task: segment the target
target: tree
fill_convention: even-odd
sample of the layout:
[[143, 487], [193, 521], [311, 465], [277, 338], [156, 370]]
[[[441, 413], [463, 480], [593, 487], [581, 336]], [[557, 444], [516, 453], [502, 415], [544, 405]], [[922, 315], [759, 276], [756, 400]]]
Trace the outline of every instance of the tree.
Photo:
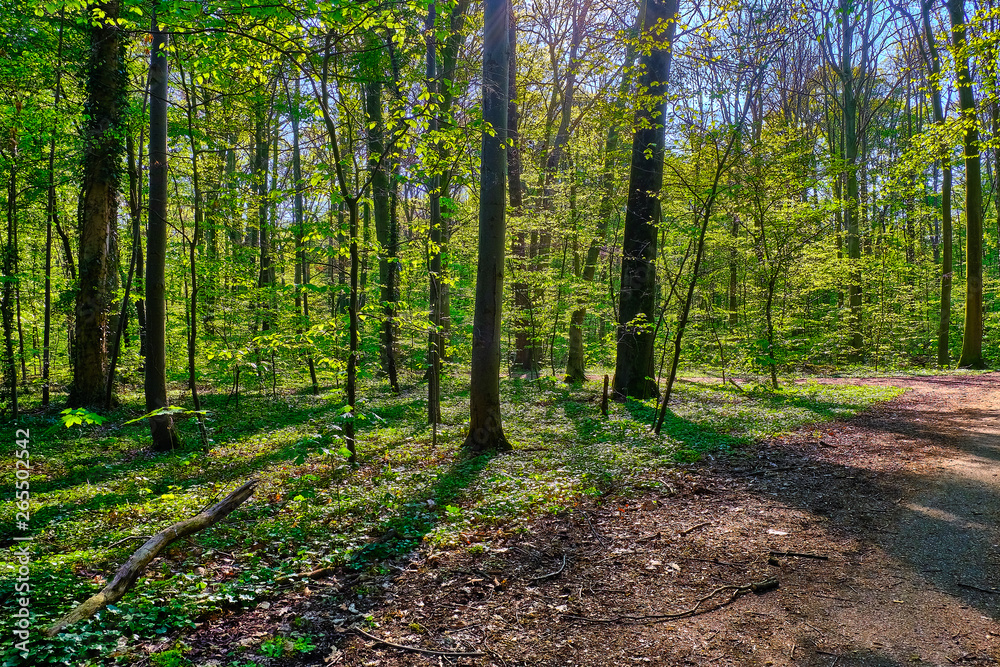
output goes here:
[[108, 0], [96, 4], [97, 15], [90, 29], [90, 52], [87, 70], [86, 124], [84, 128], [84, 162], [79, 225], [79, 279], [75, 310], [76, 318], [74, 372], [73, 383], [68, 402], [72, 406], [103, 406], [108, 351], [107, 346], [108, 314], [111, 302], [110, 288], [116, 269], [113, 253], [122, 152], [123, 114], [127, 104], [122, 56], [122, 34], [117, 24], [120, 11], [120, 0]]
[[503, 451], [511, 449], [502, 429], [499, 383], [502, 298], [506, 223], [506, 149], [509, 49], [508, 28], [510, 7], [509, 0], [485, 0], [482, 97], [483, 119], [488, 126], [482, 134], [478, 255], [470, 382], [470, 428], [463, 447], [471, 451]]
[[666, 90], [669, 78], [672, 42], [675, 31], [679, 0], [645, 0], [641, 39], [653, 40], [650, 49], [641, 55], [640, 102], [636, 112], [623, 239], [614, 394], [618, 401], [630, 396], [640, 399], [659, 395], [654, 376], [654, 307], [656, 299], [656, 257], [658, 196], [662, 183], [667, 105]]
[[982, 349], [983, 327], [983, 277], [982, 272], [983, 232], [981, 158], [972, 78], [969, 70], [965, 21], [963, 0], [948, 0], [947, 6], [952, 28], [952, 43], [956, 68], [956, 74], [962, 123], [966, 178], [965, 212], [967, 233], [966, 249], [967, 261], [966, 292], [966, 306], [962, 350], [958, 363], [960, 367], [985, 368]]
[[[146, 290], [147, 346], [145, 368], [145, 399], [147, 412], [152, 413], [166, 409], [168, 405], [166, 389], [166, 292], [165, 278], [167, 241], [167, 118], [168, 96], [167, 33], [160, 28], [155, 7], [151, 30], [153, 35], [150, 58], [149, 203], [147, 238]], [[179, 445], [173, 422], [169, 415], [159, 414], [150, 417], [152, 446], [155, 451], [170, 451]]]

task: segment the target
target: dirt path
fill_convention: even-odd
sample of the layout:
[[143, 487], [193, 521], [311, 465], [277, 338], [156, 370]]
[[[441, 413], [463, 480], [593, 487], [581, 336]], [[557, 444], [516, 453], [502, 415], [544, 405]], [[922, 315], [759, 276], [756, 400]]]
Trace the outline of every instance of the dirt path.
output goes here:
[[[1000, 374], [874, 381], [912, 389], [904, 396], [852, 421], [806, 430], [724, 461], [707, 461], [667, 477], [664, 491], [538, 521], [527, 534], [499, 536], [485, 553], [422, 554], [383, 580], [365, 581], [365, 590], [384, 590], [377, 596], [335, 599], [306, 592], [276, 613], [259, 611], [261, 628], [302, 618], [327, 639], [322, 652], [300, 658], [294, 664], [403, 665], [457, 663], [400, 651], [336, 631], [358, 611], [378, 623], [369, 632], [394, 643], [446, 650], [486, 650], [489, 657], [458, 660], [459, 665], [815, 665], [819, 666], [986, 665], [1000, 663]], [[776, 577], [781, 588], [761, 595], [745, 594], [724, 605], [734, 591], [722, 591], [701, 604], [709, 611], [680, 620], [650, 624], [623, 623], [619, 617], [664, 614], [687, 609], [718, 587], [762, 581]], [[789, 551], [823, 558], [771, 554]]]

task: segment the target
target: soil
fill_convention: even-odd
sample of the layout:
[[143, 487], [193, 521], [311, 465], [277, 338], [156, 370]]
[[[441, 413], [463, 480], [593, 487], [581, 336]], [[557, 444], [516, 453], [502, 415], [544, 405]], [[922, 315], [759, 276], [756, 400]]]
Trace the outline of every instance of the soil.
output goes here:
[[[708, 459], [663, 475], [663, 491], [604, 501], [536, 521], [523, 532], [494, 534], [483, 549], [415, 553], [383, 576], [352, 577], [345, 575], [301, 585], [280, 599], [203, 626], [189, 641], [195, 664], [228, 665], [238, 645], [255, 646], [264, 637], [302, 630], [321, 643], [316, 651], [268, 661], [273, 665], [814, 665], [818, 666], [999, 665], [1000, 653], [1000, 374], [845, 381], [906, 386], [909, 392], [852, 420], [812, 427], [725, 458]], [[423, 655], [378, 643], [369, 637], [437, 652], [483, 652], [481, 658]], [[754, 593], [748, 585], [772, 581], [767, 584]], [[346, 630], [354, 624], [369, 636]]]

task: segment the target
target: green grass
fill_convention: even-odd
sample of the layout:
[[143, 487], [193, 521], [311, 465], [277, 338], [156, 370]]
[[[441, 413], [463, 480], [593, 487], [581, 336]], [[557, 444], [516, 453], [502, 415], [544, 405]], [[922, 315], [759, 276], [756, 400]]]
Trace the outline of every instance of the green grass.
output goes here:
[[[444, 421], [433, 449], [423, 386], [415, 386], [396, 397], [374, 382], [365, 388], [357, 467], [349, 466], [343, 455], [341, 393], [334, 391], [316, 397], [300, 392], [242, 398], [238, 408], [219, 394], [205, 397], [213, 446], [202, 451], [190, 421], [180, 425], [187, 447], [170, 455], [150, 455], [145, 424], [123, 425], [136, 415], [121, 408], [102, 426], [63, 428], [57, 414], [29, 416], [22, 424], [32, 431], [32, 652], [27, 664], [96, 664], [133, 662], [148, 638], [181, 636], [200, 619], [276, 595], [275, 576], [327, 566], [376, 567], [380, 560], [405, 554], [423, 545], [484, 550], [497, 531], [516, 530], [536, 514], [570, 509], [584, 497], [635, 493], [664, 484], [665, 473], [708, 452], [733, 451], [751, 442], [817, 421], [848, 416], [901, 392], [891, 388], [804, 384], [774, 392], [758, 387], [742, 390], [713, 383], [680, 381], [660, 437], [649, 431], [657, 409], [652, 401], [612, 404], [608, 418], [599, 415], [599, 384], [569, 388], [551, 379], [503, 381], [505, 431], [515, 450], [502, 456], [461, 456], [468, 397], [465, 378], [445, 381]], [[142, 541], [125, 538], [151, 535], [172, 522], [190, 516], [252, 475], [261, 481], [255, 496], [225, 522], [171, 547], [121, 602], [49, 642], [41, 640], [41, 629], [100, 588]], [[0, 632], [10, 638], [14, 600], [11, 564], [0, 566]], [[14, 532], [13, 476], [0, 483], [0, 525], [5, 536]], [[13, 442], [0, 448], [0, 466], [13, 470]], [[183, 663], [179, 653], [168, 653], [156, 659]], [[10, 652], [3, 665], [20, 664], [20, 655]]]

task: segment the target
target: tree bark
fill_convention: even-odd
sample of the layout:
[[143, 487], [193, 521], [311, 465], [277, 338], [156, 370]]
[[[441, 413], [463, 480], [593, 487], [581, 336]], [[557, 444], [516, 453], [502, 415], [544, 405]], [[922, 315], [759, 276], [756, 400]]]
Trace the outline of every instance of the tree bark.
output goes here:
[[848, 301], [850, 312], [850, 351], [847, 359], [852, 362], [859, 361], [863, 350], [862, 321], [862, 292], [860, 264], [861, 253], [859, 215], [860, 208], [858, 175], [857, 102], [855, 91], [855, 73], [852, 61], [854, 24], [850, 17], [852, 7], [849, 0], [839, 0], [842, 19], [841, 60], [839, 74], [843, 88], [844, 155], [846, 172], [845, 185], [846, 204], [844, 211], [847, 256], [850, 264], [849, 272]]
[[[145, 401], [148, 414], [168, 407], [166, 387], [166, 304], [165, 279], [167, 232], [167, 133], [168, 75], [166, 49], [168, 41], [167, 33], [160, 29], [154, 7], [150, 68], [149, 200], [147, 235], [146, 296], [147, 352], [145, 367]], [[172, 418], [168, 415], [150, 416], [152, 446], [155, 451], [169, 451], [179, 446]]]
[[[951, 313], [953, 260], [952, 237], [952, 169], [948, 146], [943, 143], [940, 147], [940, 158], [943, 172], [941, 198], [942, 236], [941, 298], [937, 337], [937, 355], [938, 365], [943, 368], [950, 364], [950, 349], [949, 340]], [[939, 82], [941, 68], [939, 55], [930, 21], [930, 0], [921, 0], [921, 14], [926, 55], [925, 59], [929, 75], [933, 118], [935, 123], [943, 130], [945, 119]]]
[[91, 26], [87, 89], [84, 169], [79, 228], [79, 277], [76, 305], [74, 376], [68, 403], [72, 406], [102, 406], [107, 368], [107, 329], [111, 296], [108, 292], [110, 273], [114, 268], [111, 247], [117, 211], [117, 193], [121, 168], [123, 112], [126, 106], [125, 69], [122, 63], [123, 46], [117, 22], [120, 9], [120, 0], [110, 0], [94, 5], [105, 15]]
[[471, 452], [511, 450], [502, 428], [499, 385], [502, 300], [506, 221], [506, 144], [509, 59], [509, 0], [485, 0], [484, 49], [482, 95], [484, 120], [494, 132], [483, 132], [482, 139], [477, 281], [473, 329], [470, 394], [470, 428], [463, 446]]
[[5, 390], [8, 394], [12, 420], [16, 422], [19, 415], [17, 372], [14, 345], [14, 320], [15, 282], [17, 278], [17, 258], [16, 247], [17, 225], [17, 167], [19, 162], [16, 124], [11, 130], [6, 152], [9, 163], [9, 172], [7, 181], [6, 222], [6, 238], [3, 248], [2, 268], [5, 277], [0, 305], [0, 315], [4, 337], [3, 370]]
[[963, 0], [948, 0], [948, 10], [952, 27], [952, 41], [955, 52], [956, 75], [959, 95], [959, 107], [963, 118], [966, 183], [965, 207], [967, 235], [966, 242], [967, 271], [966, 280], [966, 305], [962, 351], [958, 363], [958, 367], [985, 368], [985, 362], [982, 352], [983, 324], [983, 286], [982, 265], [983, 243], [982, 186], [980, 147], [972, 80], [969, 69]]
[[679, 4], [679, 0], [644, 0], [643, 35], [656, 36], [654, 48], [640, 57], [643, 73], [639, 88], [648, 92], [646, 100], [637, 107], [624, 230], [618, 321], [618, 339], [613, 390], [616, 401], [631, 397], [642, 399], [659, 395], [654, 376], [654, 345], [653, 314], [656, 297], [656, 273], [655, 266], [657, 235], [656, 214], [662, 182], [665, 138], [666, 106], [665, 96], [670, 70], [670, 55]]
[[438, 116], [439, 108], [437, 77], [436, 30], [436, 5], [433, 0], [429, 3], [425, 29], [426, 51], [426, 75], [429, 111], [428, 116], [428, 130], [433, 146], [436, 161], [428, 183], [429, 203], [429, 236], [428, 241], [429, 303], [428, 378], [428, 420], [433, 426], [441, 422], [440, 403], [441, 351], [443, 344], [441, 328], [442, 228], [440, 178], [439, 173], [442, 155], [442, 147], [437, 135], [440, 129]]

